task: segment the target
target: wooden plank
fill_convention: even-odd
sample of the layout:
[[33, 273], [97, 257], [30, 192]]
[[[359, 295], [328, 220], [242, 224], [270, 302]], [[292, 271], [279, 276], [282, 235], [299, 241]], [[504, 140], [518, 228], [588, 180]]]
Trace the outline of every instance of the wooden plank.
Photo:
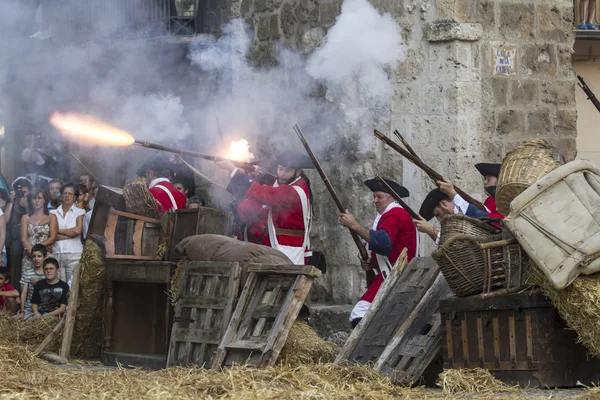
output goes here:
[[377, 361], [394, 335], [408, 317], [431, 286], [440, 272], [439, 268], [432, 257], [419, 257], [414, 259], [399, 272], [397, 279], [394, 274], [385, 281], [366, 315], [354, 330], [335, 361], [338, 365], [346, 361], [351, 364], [369, 364]]
[[229, 323], [239, 288], [241, 269], [238, 262], [186, 262], [179, 289], [180, 296], [175, 308], [175, 315], [169, 347], [167, 362], [169, 366], [178, 365], [195, 365], [208, 366], [212, 364], [215, 353]]
[[311, 268], [304, 268], [304, 266], [293, 266], [296, 273], [295, 281], [290, 288], [287, 280], [280, 277], [290, 275], [290, 269], [277, 265], [254, 265], [249, 268], [250, 273], [239, 301], [213, 362], [212, 367], [216, 369], [236, 363], [241, 363], [261, 367], [273, 366], [284, 345], [288, 335], [313, 282], [314, 273]]
[[79, 299], [81, 272], [81, 263], [78, 263], [73, 272], [71, 287], [69, 292], [68, 305], [65, 320], [66, 320], [63, 334], [63, 338], [59, 355], [65, 359], [69, 359], [71, 345], [73, 332], [77, 311]]
[[147, 217], [122, 211], [117, 210], [113, 208], [110, 209], [110, 214], [114, 215], [119, 216], [125, 217], [129, 219], [138, 220], [158, 225], [160, 225], [160, 220]]
[[375, 298], [372, 303], [371, 307], [367, 312], [364, 317], [352, 331], [344, 346], [334, 361], [335, 364], [339, 364], [349, 359], [352, 353], [359, 344], [360, 341], [363, 337], [365, 332], [377, 315], [377, 311], [382, 303], [386, 300], [389, 292], [401, 275], [407, 265], [406, 252], [407, 254], [406, 248], [398, 258], [388, 277], [381, 286]]
[[267, 264], [248, 264], [248, 273], [266, 274], [283, 275], [300, 275], [300, 274], [309, 276], [316, 277], [320, 276], [321, 272], [316, 268], [312, 266], [308, 265], [289, 265]]
[[224, 309], [227, 304], [231, 300], [226, 298], [204, 297], [188, 297], [186, 298], [180, 298], [179, 300], [181, 307], [195, 308], [218, 309]]
[[231, 342], [232, 342], [236, 334], [237, 329], [242, 319], [246, 304], [252, 297], [252, 293], [255, 289], [258, 283], [258, 276], [254, 273], [250, 273], [247, 279], [237, 304], [226, 331], [218, 347], [217, 352], [213, 360], [212, 369], [219, 369], [222, 365], [227, 354], [226, 345]]
[[57, 324], [53, 329], [45, 338], [42, 342], [35, 350], [33, 354], [38, 357], [46, 348], [64, 327], [65, 323], [65, 318], [61, 318]]
[[144, 222], [140, 220], [136, 220], [134, 225], [134, 229], [132, 235], [132, 249], [133, 255], [138, 256], [143, 256], [142, 246], [143, 247], [142, 239], [142, 235], [144, 231]]
[[377, 362], [375, 368], [381, 373], [392, 378], [396, 383], [409, 384], [414, 382], [420, 377], [431, 361], [440, 351], [442, 344], [442, 324], [439, 312], [439, 301], [452, 295], [451, 291], [442, 274], [438, 274], [436, 279], [410, 315], [400, 327], [386, 347]]
[[105, 257], [109, 258], [115, 254], [115, 244], [114, 240], [118, 222], [118, 217], [115, 215], [109, 215], [105, 228], [104, 233], [105, 243], [104, 241]]

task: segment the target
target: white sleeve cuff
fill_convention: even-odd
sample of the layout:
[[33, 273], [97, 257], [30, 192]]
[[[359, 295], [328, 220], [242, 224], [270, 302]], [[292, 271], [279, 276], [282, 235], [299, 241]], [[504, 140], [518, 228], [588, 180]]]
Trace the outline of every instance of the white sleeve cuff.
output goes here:
[[230, 178], [231, 180], [236, 173], [238, 169], [239, 168], [235, 168], [230, 175], [229, 179]]
[[461, 195], [456, 194], [453, 200], [453, 201], [455, 205], [463, 215], [465, 215], [469, 205], [469, 203], [460, 196]]

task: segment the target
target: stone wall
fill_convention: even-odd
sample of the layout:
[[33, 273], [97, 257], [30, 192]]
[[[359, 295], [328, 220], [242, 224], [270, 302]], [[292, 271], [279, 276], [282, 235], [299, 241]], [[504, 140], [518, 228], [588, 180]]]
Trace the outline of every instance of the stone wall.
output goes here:
[[[390, 76], [396, 93], [390, 107], [390, 122], [378, 127], [382, 132], [397, 129], [406, 137], [424, 161], [478, 199], [483, 197], [482, 179], [472, 164], [479, 162], [500, 162], [508, 151], [529, 138], [546, 138], [557, 144], [568, 159], [575, 156], [576, 117], [574, 76], [571, 67], [573, 3], [569, 0], [550, 0], [542, 2], [529, 0], [372, 0], [372, 4], [381, 11], [390, 12], [401, 27], [408, 57]], [[300, 51], [308, 52], [315, 48], [342, 9], [340, 0], [233, 0], [231, 17], [243, 17], [256, 30], [254, 58], [259, 64], [272, 63], [271, 52], [274, 45], [281, 42]], [[434, 184], [419, 170], [379, 143], [367, 151], [359, 151], [353, 143], [360, 135], [371, 135], [371, 130], [357, 128], [350, 138], [340, 138], [341, 146], [330, 151], [324, 160], [333, 182], [347, 196], [343, 200], [364, 225], [370, 226], [374, 216], [369, 192], [361, 183], [376, 172], [394, 177], [411, 191], [408, 203], [418, 209], [422, 200]], [[335, 209], [319, 178], [314, 176], [316, 215], [312, 242], [314, 247], [326, 251], [330, 269], [313, 290], [313, 301], [351, 304], [363, 290], [363, 275], [358, 265], [355, 249], [348, 233], [338, 226]], [[431, 249], [431, 240], [422, 237], [422, 252]]]

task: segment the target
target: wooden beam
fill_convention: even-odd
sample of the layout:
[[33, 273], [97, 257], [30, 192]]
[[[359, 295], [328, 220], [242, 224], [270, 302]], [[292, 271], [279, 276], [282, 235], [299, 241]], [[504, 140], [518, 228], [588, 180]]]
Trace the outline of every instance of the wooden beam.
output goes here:
[[312, 266], [308, 265], [296, 265], [292, 264], [290, 265], [280, 264], [282, 265], [274, 264], [249, 264], [247, 269], [248, 273], [266, 274], [289, 275], [305, 275], [315, 277], [321, 276], [321, 271]]
[[67, 360], [69, 357], [73, 332], [74, 328], [79, 297], [79, 291], [81, 275], [81, 263], [78, 263], [74, 270], [72, 278], [72, 282], [69, 296], [65, 326], [61, 348], [59, 355]]
[[53, 329], [46, 337], [39, 346], [35, 349], [34, 354], [35, 356], [39, 356], [56, 336], [62, 329], [64, 327], [65, 323], [65, 318], [61, 318], [57, 325], [53, 328]]

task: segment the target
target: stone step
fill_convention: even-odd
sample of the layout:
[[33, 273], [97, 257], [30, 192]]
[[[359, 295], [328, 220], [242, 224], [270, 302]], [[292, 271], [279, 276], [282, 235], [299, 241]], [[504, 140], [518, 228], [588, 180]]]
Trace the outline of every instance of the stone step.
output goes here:
[[309, 324], [319, 336], [329, 341], [334, 342], [342, 347], [353, 328], [347, 320], [354, 305], [343, 305], [309, 304], [310, 312]]

